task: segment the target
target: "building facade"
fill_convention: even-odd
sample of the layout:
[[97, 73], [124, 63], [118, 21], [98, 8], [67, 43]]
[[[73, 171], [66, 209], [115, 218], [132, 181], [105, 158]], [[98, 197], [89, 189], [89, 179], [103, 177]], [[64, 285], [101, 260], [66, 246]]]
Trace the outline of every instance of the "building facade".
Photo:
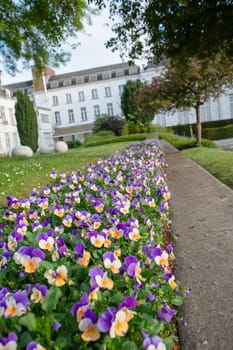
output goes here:
[[[18, 89], [26, 91], [34, 103], [38, 118], [39, 136], [39, 148], [53, 149], [55, 141], [59, 141], [78, 140], [83, 142], [86, 136], [92, 132], [93, 123], [97, 117], [101, 115], [116, 116], [122, 116], [121, 105], [121, 96], [124, 86], [128, 80], [135, 80], [139, 79], [144, 82], [151, 82], [154, 77], [160, 75], [165, 66], [162, 62], [158, 65], [149, 64], [145, 67], [141, 69], [136, 65], [130, 65], [127, 63], [123, 63], [89, 69], [63, 74], [56, 75], [54, 70], [46, 68], [43, 76], [38, 81], [32, 67], [32, 80], [27, 82], [12, 84], [7, 86], [15, 94]], [[201, 113], [202, 121], [207, 121], [233, 118], [233, 90], [228, 90], [225, 94], [220, 96], [217, 100], [208, 100], [201, 108]], [[195, 111], [191, 109], [184, 111], [177, 111], [171, 114], [159, 114], [155, 115], [153, 123], [163, 126], [169, 126], [181, 124], [195, 123]]]
[[15, 117], [15, 99], [11, 97], [10, 91], [6, 88], [0, 87], [0, 156], [7, 156], [11, 155], [13, 148], [20, 144], [20, 141], [18, 133], [17, 125]]

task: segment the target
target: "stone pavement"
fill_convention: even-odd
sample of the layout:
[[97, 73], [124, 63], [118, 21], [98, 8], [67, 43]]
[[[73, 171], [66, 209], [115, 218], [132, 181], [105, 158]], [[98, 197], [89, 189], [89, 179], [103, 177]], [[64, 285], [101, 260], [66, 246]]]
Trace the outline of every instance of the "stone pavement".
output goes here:
[[182, 153], [164, 141], [160, 141], [162, 148], [166, 156], [166, 160], [168, 164], [167, 172], [168, 185], [172, 195], [171, 199], [172, 213], [172, 233], [176, 234], [178, 239], [174, 242], [177, 267], [176, 278], [182, 286], [191, 288], [191, 293], [186, 299], [180, 313], [187, 322], [187, 326], [180, 326], [179, 334], [181, 350], [233, 350], [233, 191], [218, 180], [194, 162], [185, 157]]

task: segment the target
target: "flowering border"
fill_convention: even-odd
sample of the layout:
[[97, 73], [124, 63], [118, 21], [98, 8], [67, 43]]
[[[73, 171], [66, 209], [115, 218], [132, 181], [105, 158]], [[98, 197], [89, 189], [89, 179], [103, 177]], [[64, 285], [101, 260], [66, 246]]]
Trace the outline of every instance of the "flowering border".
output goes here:
[[175, 331], [177, 319], [177, 311], [188, 291], [177, 284], [170, 263], [174, 257], [172, 244], [164, 245], [163, 228], [169, 221], [170, 194], [166, 180], [164, 156], [155, 139], [127, 147], [124, 151], [114, 153], [106, 159], [101, 159], [80, 170], [75, 170], [70, 173], [51, 171], [52, 184], [43, 188], [41, 194], [34, 190], [29, 198], [20, 200], [12, 196], [8, 196], [8, 208], [4, 209], [0, 221], [0, 327], [1, 331], [0, 349], [52, 350], [67, 349], [126, 349], [171, 350], [176, 339]]

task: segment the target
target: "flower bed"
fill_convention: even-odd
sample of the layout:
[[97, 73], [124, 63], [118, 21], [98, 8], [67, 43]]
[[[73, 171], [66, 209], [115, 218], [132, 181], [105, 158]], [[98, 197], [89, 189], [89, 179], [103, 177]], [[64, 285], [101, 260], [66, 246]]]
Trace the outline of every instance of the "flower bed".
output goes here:
[[70, 174], [51, 172], [52, 184], [44, 188], [40, 194], [34, 189], [29, 199], [19, 200], [14, 197], [8, 197], [8, 208], [3, 210], [0, 221], [0, 349], [52, 350], [67, 349], [126, 349], [167, 350], [172, 349], [175, 339], [175, 325], [177, 321], [177, 309], [182, 304], [186, 291], [178, 286], [170, 266], [170, 261], [173, 257], [172, 244], [164, 245], [163, 230], [168, 223], [170, 193], [166, 183], [164, 157], [155, 140], [130, 146], [122, 152], [116, 152], [108, 158], [99, 160], [80, 171], [73, 170]]

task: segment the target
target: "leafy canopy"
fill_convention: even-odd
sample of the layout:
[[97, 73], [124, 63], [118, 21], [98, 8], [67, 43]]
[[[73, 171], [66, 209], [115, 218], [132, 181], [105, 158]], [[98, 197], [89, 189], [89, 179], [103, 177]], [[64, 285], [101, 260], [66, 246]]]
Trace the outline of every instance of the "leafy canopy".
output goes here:
[[109, 7], [110, 11], [110, 15], [114, 21], [113, 29], [116, 36], [108, 41], [108, 46], [114, 49], [120, 49], [123, 56], [126, 51], [133, 60], [144, 53], [147, 57], [151, 56], [159, 60], [163, 57], [174, 58], [182, 60], [189, 57], [205, 58], [216, 54], [223, 51], [228, 57], [232, 56], [233, 50], [233, 28], [232, 24], [233, 12], [233, 2], [229, 0], [197, 0], [199, 1], [187, 0], [183, 1], [177, 0], [172, 0], [168, 1], [160, 0], [156, 1], [152, 0], [120, 0], [116, 1], [108, 0], [92, 0], [91, 2], [96, 4], [100, 7]]
[[125, 117], [127, 121], [132, 123], [135, 124], [139, 122], [143, 123], [144, 124], [148, 124], [153, 120], [154, 116], [154, 111], [149, 108], [148, 104], [143, 102], [143, 100], [140, 101], [140, 105], [137, 100], [139, 93], [140, 90], [143, 89], [144, 83], [137, 79], [138, 80], [128, 80], [124, 86], [123, 92], [121, 96], [121, 108]]
[[173, 111], [179, 109], [185, 109], [193, 107], [196, 111], [197, 131], [197, 141], [200, 142], [201, 136], [200, 106], [206, 102], [210, 98], [217, 98], [228, 87], [232, 87], [233, 77], [233, 65], [231, 60], [219, 54], [211, 59], [205, 59], [199, 60], [195, 58], [189, 58], [186, 63], [182, 65], [168, 66], [162, 75], [154, 79], [152, 84], [145, 85], [143, 89], [140, 90], [137, 99], [139, 104], [143, 101], [144, 104], [148, 104], [156, 112], [162, 112]]
[[68, 37], [74, 37], [77, 31], [83, 29], [82, 19], [88, 16], [89, 11], [85, 0], [25, 0], [4, 0], [0, 2], [0, 58], [6, 69], [9, 73], [14, 74], [17, 70], [17, 61], [21, 59], [25, 67], [31, 60], [40, 74], [45, 65], [50, 64], [56, 66], [60, 63], [65, 63], [69, 58], [69, 54], [65, 53], [61, 48], [61, 44], [65, 42]]

